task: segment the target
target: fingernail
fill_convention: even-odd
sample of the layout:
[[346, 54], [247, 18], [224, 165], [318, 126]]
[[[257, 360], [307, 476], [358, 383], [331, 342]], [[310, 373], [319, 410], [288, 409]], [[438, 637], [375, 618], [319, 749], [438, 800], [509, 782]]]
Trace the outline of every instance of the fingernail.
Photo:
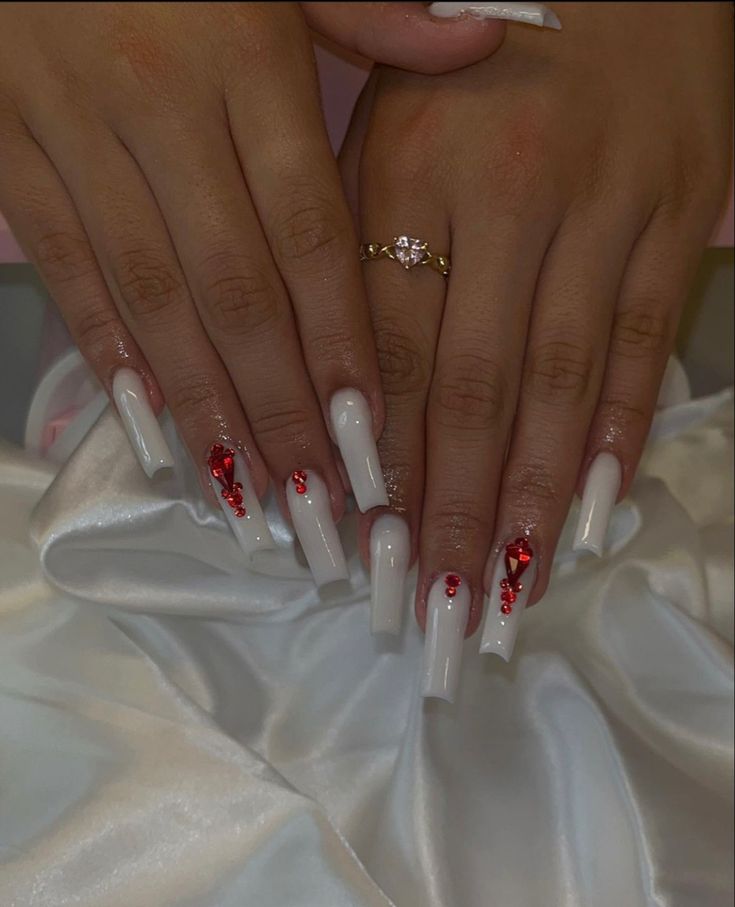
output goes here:
[[141, 466], [149, 478], [161, 469], [174, 466], [174, 458], [164, 437], [142, 380], [136, 372], [128, 368], [120, 368], [114, 374], [112, 384], [113, 398], [124, 427]]
[[244, 552], [249, 555], [256, 551], [275, 548], [275, 544], [259, 501], [253, 487], [248, 466], [244, 458], [235, 446], [225, 441], [212, 444], [208, 453], [207, 462], [210, 482], [228, 523]]
[[507, 663], [511, 658], [522, 614], [526, 606], [537, 575], [537, 567], [532, 548], [525, 537], [519, 537], [506, 545], [504, 551], [498, 556], [486, 603], [486, 612], [480, 648], [482, 654], [499, 654]]
[[353, 389], [344, 389], [335, 393], [330, 402], [330, 416], [333, 430], [352, 488], [355, 499], [361, 512], [365, 512], [373, 507], [389, 504], [376, 444], [373, 434], [372, 415], [366, 399], [361, 393]]
[[330, 498], [326, 485], [315, 471], [295, 470], [286, 484], [286, 497], [295, 530], [317, 586], [322, 586], [335, 581], [349, 579], [349, 574], [340, 538], [332, 514]]
[[428, 7], [430, 15], [441, 18], [452, 18], [465, 14], [479, 19], [490, 18], [504, 19], [554, 29], [561, 29], [561, 24], [554, 12], [544, 5], [535, 3], [517, 2], [494, 3], [490, 2], [435, 2]]
[[455, 574], [446, 574], [435, 581], [430, 590], [427, 605], [426, 632], [423, 669], [423, 696], [440, 698], [450, 702], [454, 701], [460, 678], [463, 642], [469, 616], [471, 596], [467, 582]]
[[371, 527], [370, 538], [371, 602], [371, 630], [373, 634], [380, 633], [399, 634], [401, 627], [404, 604], [404, 587], [410, 559], [410, 534], [406, 522], [398, 515], [387, 513], [377, 518]]
[[589, 469], [584, 490], [577, 527], [573, 544], [573, 551], [588, 550], [601, 557], [611, 514], [616, 502], [622, 479], [622, 472], [620, 463], [614, 455], [608, 452], [601, 452], [595, 459]]

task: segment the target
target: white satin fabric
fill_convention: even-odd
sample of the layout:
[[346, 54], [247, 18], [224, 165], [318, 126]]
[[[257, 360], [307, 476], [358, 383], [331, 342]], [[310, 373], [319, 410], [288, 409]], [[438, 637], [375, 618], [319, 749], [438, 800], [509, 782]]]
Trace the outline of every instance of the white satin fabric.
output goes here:
[[[0, 447], [0, 906], [7, 907], [576, 907], [724, 907], [732, 902], [733, 669], [732, 664], [732, 395], [728, 393], [661, 412], [632, 496], [616, 512], [609, 557], [573, 556], [566, 534], [546, 600], [525, 615], [512, 664], [477, 654], [478, 636], [467, 642], [461, 691], [456, 705], [420, 700], [417, 686], [423, 641], [411, 618], [398, 643], [370, 638], [367, 578], [357, 559], [349, 519], [342, 528], [353, 574], [350, 586], [322, 599], [291, 555], [291, 532], [268, 507], [285, 555], [272, 576], [248, 573], [223, 518], [203, 500], [192, 468], [149, 482], [142, 474], [114, 416], [107, 411], [58, 475], [14, 449]], [[187, 463], [169, 424], [166, 432], [180, 464]]]

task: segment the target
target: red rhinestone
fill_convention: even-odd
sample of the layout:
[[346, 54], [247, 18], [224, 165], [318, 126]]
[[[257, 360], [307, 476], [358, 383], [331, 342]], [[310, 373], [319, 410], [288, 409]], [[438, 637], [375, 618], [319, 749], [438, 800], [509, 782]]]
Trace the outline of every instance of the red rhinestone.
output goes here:
[[512, 605], [505, 603], [501, 606], [501, 609], [500, 609], [502, 613], [507, 615], [511, 613], [512, 613]]
[[501, 601], [511, 604], [515, 602], [517, 598], [514, 592], [509, 590], [506, 590], [501, 593]]
[[297, 484], [295, 489], [297, 493], [297, 494], [302, 495], [306, 493], [307, 489], [307, 488], [305, 484]]
[[457, 591], [456, 587], [452, 586], [447, 586], [446, 590], [445, 591], [445, 595], [450, 598], [456, 597]]
[[458, 575], [452, 574], [448, 574], [445, 578], [445, 584], [450, 587], [457, 587], [461, 585], [461, 579]]
[[306, 482], [307, 477], [305, 471], [301, 470], [297, 470], [292, 473], [292, 479], [295, 483], [302, 484]]
[[500, 585], [501, 589], [509, 589], [510, 585], [509, 580], [504, 578], [500, 581]]

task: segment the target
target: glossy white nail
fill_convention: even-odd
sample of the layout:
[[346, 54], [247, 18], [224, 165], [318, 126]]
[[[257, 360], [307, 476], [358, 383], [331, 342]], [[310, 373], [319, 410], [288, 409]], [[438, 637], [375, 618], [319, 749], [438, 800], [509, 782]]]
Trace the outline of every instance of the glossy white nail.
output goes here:
[[340, 537], [332, 515], [331, 504], [327, 486], [315, 471], [296, 470], [286, 483], [286, 497], [295, 530], [317, 586], [322, 586], [335, 581], [349, 579], [349, 574]]
[[174, 458], [164, 437], [155, 414], [151, 406], [147, 391], [138, 373], [129, 368], [120, 368], [114, 374], [112, 384], [113, 398], [124, 427], [141, 466], [149, 478], [162, 468], [174, 466]]
[[585, 485], [573, 547], [574, 551], [589, 550], [601, 558], [611, 514], [616, 502], [622, 479], [622, 472], [619, 460], [610, 452], [601, 452], [595, 459], [589, 469]]
[[382, 633], [396, 634], [400, 632], [404, 607], [404, 587], [410, 560], [410, 533], [405, 520], [395, 514], [387, 513], [378, 517], [371, 527], [370, 540], [371, 600], [371, 630], [373, 634]]
[[242, 549], [248, 556], [257, 551], [275, 548], [275, 544], [251, 480], [249, 469], [244, 457], [231, 442], [224, 440], [213, 444], [208, 453], [207, 464], [210, 483], [227, 521]]
[[515, 21], [537, 26], [555, 29], [561, 29], [561, 24], [558, 18], [551, 9], [542, 4], [522, 2], [506, 2], [502, 3], [484, 2], [435, 2], [428, 7], [430, 15], [441, 18], [454, 18], [463, 14], [476, 18], [494, 18]]
[[430, 589], [427, 603], [426, 632], [423, 667], [422, 696], [440, 698], [450, 702], [454, 701], [460, 677], [464, 637], [468, 622], [471, 600], [470, 590], [465, 580], [455, 574], [446, 574], [437, 578]]
[[335, 393], [330, 402], [330, 417], [334, 435], [346, 469], [357, 505], [362, 513], [374, 507], [389, 504], [373, 431], [372, 415], [367, 401], [361, 393], [353, 389], [344, 389]]
[[537, 567], [532, 550], [529, 545], [524, 553], [530, 555], [525, 567], [519, 568], [519, 555], [516, 541], [508, 545], [497, 557], [489, 592], [485, 602], [485, 617], [480, 648], [481, 654], [497, 654], [507, 662], [510, 660], [514, 648], [520, 622], [535, 582], [537, 574]]

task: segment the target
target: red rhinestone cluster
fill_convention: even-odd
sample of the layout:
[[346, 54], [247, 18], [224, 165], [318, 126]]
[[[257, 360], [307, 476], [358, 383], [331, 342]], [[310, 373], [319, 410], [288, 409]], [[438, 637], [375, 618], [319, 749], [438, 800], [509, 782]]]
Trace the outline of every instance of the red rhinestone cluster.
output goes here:
[[445, 577], [445, 597], [452, 598], [456, 596], [458, 588], [461, 584], [461, 578], [455, 574], [447, 574]]
[[221, 495], [231, 508], [237, 518], [243, 518], [247, 512], [244, 506], [242, 492], [243, 487], [241, 483], [234, 481], [234, 463], [235, 451], [230, 448], [225, 448], [221, 443], [214, 443], [210, 449], [210, 454], [207, 461], [211, 474], [219, 483], [222, 487]]
[[291, 478], [295, 486], [296, 493], [301, 495], [305, 494], [308, 490], [306, 482], [307, 482], [307, 473], [302, 470], [297, 470], [292, 473]]
[[506, 545], [505, 554], [505, 563], [506, 577], [500, 581], [501, 595], [501, 612], [507, 615], [512, 613], [512, 607], [523, 588], [520, 578], [533, 558], [533, 552], [526, 537], [519, 537], [513, 542]]

